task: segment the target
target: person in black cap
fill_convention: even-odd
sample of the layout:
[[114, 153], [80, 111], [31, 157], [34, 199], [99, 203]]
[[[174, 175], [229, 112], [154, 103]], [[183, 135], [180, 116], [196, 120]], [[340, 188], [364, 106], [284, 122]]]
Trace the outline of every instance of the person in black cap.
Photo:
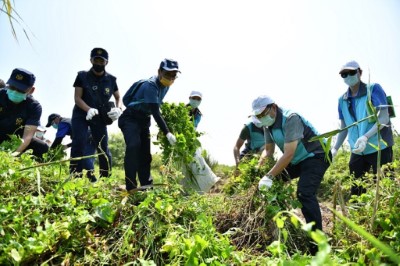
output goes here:
[[123, 98], [123, 104], [127, 107], [118, 121], [118, 125], [123, 133], [126, 145], [126, 149], [124, 161], [126, 189], [128, 191], [137, 188], [136, 175], [138, 175], [141, 186], [152, 184], [152, 179], [150, 173], [150, 167], [152, 159], [150, 148], [151, 146], [150, 129], [151, 115], [166, 136], [171, 145], [175, 144], [176, 140], [175, 136], [169, 130], [160, 112], [160, 106], [171, 85], [173, 84], [179, 71], [178, 62], [170, 59], [163, 59], [158, 70], [158, 75], [145, 80], [141, 80], [134, 83], [126, 93]]
[[[94, 48], [90, 53], [92, 68], [88, 71], [79, 71], [73, 86], [75, 87], [74, 100], [75, 98], [75, 105], [73, 109], [72, 119], [72, 130], [73, 138], [71, 150], [71, 157], [76, 158], [84, 155], [84, 148], [88, 133], [88, 127], [90, 127], [94, 142], [96, 147], [100, 147], [99, 152], [102, 152], [99, 156], [100, 177], [109, 177], [111, 169], [111, 154], [108, 148], [108, 137], [107, 126], [108, 120], [113, 121], [117, 120], [122, 113], [119, 90], [116, 81], [116, 77], [105, 71], [105, 68], [108, 63], [108, 52], [102, 48]], [[82, 171], [82, 160], [71, 161], [70, 168], [70, 174], [74, 173], [80, 176]], [[114, 96], [116, 107], [107, 110], [111, 96]]]
[[[70, 118], [65, 118], [58, 114], [54, 113], [49, 115], [48, 120], [46, 127], [52, 127], [57, 130], [56, 136], [54, 141], [50, 148], [52, 149], [56, 148], [61, 145], [63, 140], [66, 136], [70, 136], [73, 141], [72, 126]], [[97, 180], [94, 174], [94, 158], [87, 158], [83, 159], [82, 166], [83, 169], [87, 170], [87, 177], [93, 182], [97, 181]], [[83, 155], [86, 156], [95, 154], [96, 147], [94, 143], [93, 138], [91, 135], [90, 129], [89, 127], [86, 140], [84, 143], [84, 150]], [[70, 148], [72, 143], [66, 144], [68, 145], [63, 145], [63, 149]]]
[[33, 138], [37, 128], [40, 124], [40, 120], [42, 112], [42, 108], [39, 102], [33, 98], [32, 94], [35, 90], [34, 84], [36, 78], [34, 74], [22, 68], [15, 68], [12, 72], [5, 89], [0, 90], [0, 144], [4, 141], [9, 140], [9, 136], [14, 134], [22, 138], [23, 141], [13, 154], [13, 156], [17, 156], [28, 149], [32, 149], [34, 155], [40, 159], [44, 153], [48, 152], [48, 146], [44, 143], [38, 142]]

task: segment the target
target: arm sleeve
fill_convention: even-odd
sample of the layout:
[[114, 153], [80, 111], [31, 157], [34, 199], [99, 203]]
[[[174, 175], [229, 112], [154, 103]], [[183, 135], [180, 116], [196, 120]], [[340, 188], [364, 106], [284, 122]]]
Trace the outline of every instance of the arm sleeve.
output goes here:
[[250, 133], [248, 127], [245, 125], [242, 129], [239, 136], [240, 139], [245, 140], [250, 139]]
[[162, 116], [161, 115], [159, 108], [159, 105], [155, 103], [149, 103], [149, 106], [151, 110], [152, 115], [157, 124], [163, 132], [165, 135], [169, 132], [170, 132]]
[[79, 76], [79, 72], [78, 75], [77, 75], [75, 80], [73, 84], [73, 87], [82, 87], [82, 82]]
[[[348, 131], [346, 130], [344, 130], [340, 132], [337, 136], [336, 143], [335, 142], [334, 148], [337, 150], [341, 147], [343, 143], [346, 138]], [[340, 119], [341, 123], [340, 127], [341, 129], [345, 128], [345, 123], [343, 119]]]
[[304, 133], [304, 126], [301, 119], [299, 115], [295, 114], [293, 114], [288, 117], [284, 127], [285, 135], [285, 143], [289, 143], [304, 138], [303, 131]]
[[[386, 126], [388, 126], [389, 120], [389, 115], [387, 107], [386, 109], [381, 109], [378, 114], [378, 120], [380, 125], [380, 129], [381, 129]], [[368, 138], [372, 137], [373, 135], [377, 133], [377, 123], [375, 123], [373, 127], [366, 133], [364, 135]]]
[[56, 137], [52, 144], [50, 148], [52, 149], [55, 148], [62, 143], [63, 138], [57, 137]]

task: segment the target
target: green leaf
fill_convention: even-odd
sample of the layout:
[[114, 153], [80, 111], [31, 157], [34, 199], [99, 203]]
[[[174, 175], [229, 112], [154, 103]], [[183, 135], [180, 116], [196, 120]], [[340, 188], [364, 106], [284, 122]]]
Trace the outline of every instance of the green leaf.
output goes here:
[[11, 257], [17, 262], [20, 262], [21, 261], [21, 257], [19, 253], [16, 249], [12, 249], [10, 253]]

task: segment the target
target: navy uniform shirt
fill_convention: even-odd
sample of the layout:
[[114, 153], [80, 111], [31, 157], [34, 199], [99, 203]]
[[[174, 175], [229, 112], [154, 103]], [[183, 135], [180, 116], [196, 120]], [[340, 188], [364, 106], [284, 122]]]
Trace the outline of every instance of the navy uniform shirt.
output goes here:
[[32, 95], [28, 95], [26, 99], [22, 102], [18, 104], [11, 102], [8, 98], [6, 89], [1, 89], [0, 92], [0, 143], [8, 139], [8, 135], [16, 134], [20, 137], [24, 136], [23, 135], [25, 125], [39, 126], [42, 112], [42, 108], [39, 102], [34, 99]]
[[148, 115], [151, 115], [151, 110], [148, 104], [154, 103], [155, 104], [161, 105], [165, 96], [170, 88], [168, 87], [163, 87], [156, 76], [153, 76], [141, 85], [135, 94], [132, 101], [136, 103], [128, 106], [129, 107], [142, 112]]
[[[79, 71], [73, 86], [76, 87], [81, 87], [83, 90], [82, 99], [86, 104], [92, 108], [99, 109], [99, 102], [106, 104], [114, 93], [118, 88], [116, 81], [116, 77], [106, 72], [101, 76], [97, 76], [90, 70], [88, 71]], [[75, 114], [79, 114], [82, 116], [86, 116], [86, 112], [81, 109], [75, 104], [73, 112]]]

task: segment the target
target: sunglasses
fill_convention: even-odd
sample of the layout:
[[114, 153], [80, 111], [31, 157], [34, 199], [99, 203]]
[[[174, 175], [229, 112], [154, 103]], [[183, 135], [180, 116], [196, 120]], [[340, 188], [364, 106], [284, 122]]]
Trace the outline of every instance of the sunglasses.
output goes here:
[[265, 110], [259, 114], [255, 116], [258, 118], [258, 119], [263, 117], [273, 108], [271, 107], [269, 108], [265, 108]]
[[353, 76], [357, 73], [357, 70], [348, 70], [350, 71], [346, 72], [340, 74], [342, 78], [346, 78], [348, 75]]

